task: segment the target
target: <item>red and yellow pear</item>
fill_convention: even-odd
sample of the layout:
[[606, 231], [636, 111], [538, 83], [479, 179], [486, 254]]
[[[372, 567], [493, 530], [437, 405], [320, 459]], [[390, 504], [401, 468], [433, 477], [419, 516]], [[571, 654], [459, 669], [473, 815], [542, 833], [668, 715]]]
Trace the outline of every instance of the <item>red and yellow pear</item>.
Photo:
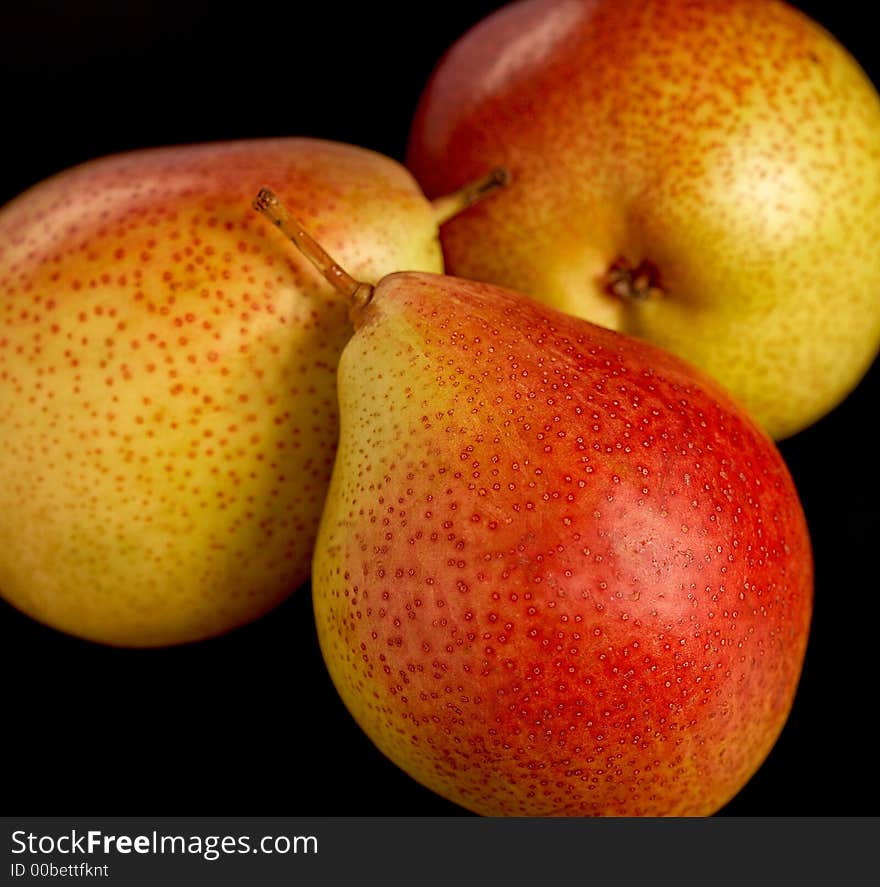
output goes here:
[[855, 387], [875, 358], [880, 340], [880, 96], [860, 66], [832, 35], [794, 7], [777, 0], [523, 0], [503, 7], [467, 32], [440, 60], [421, 98], [411, 130], [407, 162], [429, 195], [450, 189], [490, 164], [507, 164], [516, 186], [449, 223], [441, 233], [447, 272], [512, 287], [562, 310], [658, 344], [700, 366], [732, 392], [776, 439], [789, 437], [827, 414]]
[[306, 581], [337, 439], [336, 366], [350, 331], [346, 304], [303, 258], [267, 249], [266, 230], [251, 209], [252, 195], [267, 177], [346, 262], [368, 281], [401, 266], [442, 271], [437, 222], [457, 208], [456, 197], [432, 206], [400, 163], [356, 146], [306, 139], [267, 139], [142, 150], [95, 160], [53, 176], [0, 209], [0, 594], [15, 607], [53, 627], [93, 641], [125, 646], [157, 646], [197, 640], [228, 631], [265, 613]]
[[700, 815], [718, 811], [755, 773], [779, 735], [794, 699], [807, 643], [812, 601], [812, 560], [807, 526], [792, 478], [772, 441], [717, 383], [670, 353], [492, 285], [428, 273], [396, 272], [373, 287], [343, 274], [271, 193], [261, 193], [259, 208], [322, 266], [351, 302], [355, 331], [339, 363], [340, 442], [314, 554], [312, 590], [320, 646], [335, 686], [355, 720], [383, 753], [423, 785], [474, 812], [489, 816]]

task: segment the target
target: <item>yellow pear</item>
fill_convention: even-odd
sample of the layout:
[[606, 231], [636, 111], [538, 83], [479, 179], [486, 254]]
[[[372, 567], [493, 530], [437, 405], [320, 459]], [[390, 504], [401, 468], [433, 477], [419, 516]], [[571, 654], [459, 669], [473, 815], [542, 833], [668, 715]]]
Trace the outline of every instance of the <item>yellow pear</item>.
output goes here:
[[507, 164], [516, 186], [449, 223], [442, 232], [447, 272], [516, 288], [572, 314], [649, 340], [690, 360], [725, 384], [777, 440], [792, 435], [831, 411], [863, 377], [880, 344], [880, 97], [858, 63], [828, 32], [790, 5], [774, 0], [528, 0], [503, 7], [463, 36], [441, 59], [422, 96], [412, 128], [407, 162], [429, 195], [448, 190], [489, 164]]
[[307, 261], [266, 248], [266, 228], [251, 209], [252, 195], [267, 178], [352, 269], [369, 281], [401, 266], [439, 272], [443, 267], [436, 226], [456, 201], [429, 203], [405, 168], [385, 156], [354, 146], [308, 139], [267, 139], [147, 150], [105, 157], [68, 170], [27, 191], [0, 210], [0, 595], [20, 610], [65, 632], [113, 645], [154, 646], [192, 641], [225, 632], [268, 611], [307, 580], [317, 526], [333, 463], [337, 437], [336, 370], [339, 355], [351, 332], [347, 305]]

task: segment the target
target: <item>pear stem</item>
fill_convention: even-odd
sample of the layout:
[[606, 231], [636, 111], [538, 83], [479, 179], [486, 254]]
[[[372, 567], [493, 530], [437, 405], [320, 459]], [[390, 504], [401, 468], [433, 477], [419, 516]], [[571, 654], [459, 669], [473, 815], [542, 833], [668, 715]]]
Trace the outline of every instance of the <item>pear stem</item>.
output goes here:
[[350, 275], [318, 244], [301, 223], [287, 208], [280, 199], [270, 188], [262, 187], [253, 203], [254, 208], [269, 219], [301, 252], [339, 293], [349, 299], [352, 310], [359, 310], [365, 307], [372, 299], [374, 288], [371, 284], [357, 280]]
[[468, 184], [450, 194], [439, 197], [432, 202], [436, 222], [439, 226], [480, 200], [507, 185], [511, 179], [509, 171], [503, 167], [497, 167], [484, 177]]

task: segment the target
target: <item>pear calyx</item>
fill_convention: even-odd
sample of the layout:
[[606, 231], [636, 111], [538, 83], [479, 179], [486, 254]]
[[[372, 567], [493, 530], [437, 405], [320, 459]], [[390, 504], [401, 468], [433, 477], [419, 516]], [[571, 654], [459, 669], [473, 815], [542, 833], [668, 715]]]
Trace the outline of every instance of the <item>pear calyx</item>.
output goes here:
[[602, 283], [606, 292], [625, 301], [642, 301], [650, 298], [664, 295], [660, 280], [659, 268], [648, 260], [643, 260], [634, 266], [625, 256], [618, 256], [611, 264], [602, 278]]

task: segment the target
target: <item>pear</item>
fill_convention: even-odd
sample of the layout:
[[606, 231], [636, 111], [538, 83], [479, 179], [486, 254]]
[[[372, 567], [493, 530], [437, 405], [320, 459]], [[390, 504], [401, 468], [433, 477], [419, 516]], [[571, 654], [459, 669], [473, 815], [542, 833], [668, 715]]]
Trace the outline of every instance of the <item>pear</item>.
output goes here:
[[27, 191], [0, 210], [0, 593], [10, 604], [50, 626], [86, 639], [119, 646], [162, 646], [213, 637], [263, 615], [305, 582], [337, 441], [336, 368], [339, 355], [351, 332], [345, 303], [304, 258], [267, 249], [266, 231], [251, 209], [252, 196], [266, 175], [358, 274], [371, 281], [402, 265], [432, 271], [442, 270], [437, 224], [481, 191], [468, 190], [430, 204], [401, 164], [362, 147], [310, 139], [264, 139], [141, 150], [95, 160], [65, 171]]
[[880, 344], [880, 96], [855, 59], [830, 33], [790, 5], [772, 0], [527, 0], [502, 7], [462, 36], [440, 60], [424, 90], [412, 124], [407, 162], [429, 195], [450, 189], [486, 165], [504, 162], [517, 186], [453, 221], [441, 232], [447, 272], [512, 287], [567, 312], [650, 341], [699, 365], [733, 393], [776, 440], [792, 436], [833, 410], [863, 378]]
[[258, 205], [348, 295], [355, 331], [339, 362], [340, 440], [315, 550], [311, 587], [320, 647], [333, 682], [353, 718], [383, 753], [420, 783], [472, 812], [488, 816], [703, 815], [717, 811], [748, 781], [772, 748], [789, 714], [801, 672], [811, 619], [813, 570], [809, 532], [793, 481], [774, 442], [715, 381], [670, 353], [492, 285], [424, 272], [395, 272], [373, 287], [344, 273], [270, 192], [262, 192]]

